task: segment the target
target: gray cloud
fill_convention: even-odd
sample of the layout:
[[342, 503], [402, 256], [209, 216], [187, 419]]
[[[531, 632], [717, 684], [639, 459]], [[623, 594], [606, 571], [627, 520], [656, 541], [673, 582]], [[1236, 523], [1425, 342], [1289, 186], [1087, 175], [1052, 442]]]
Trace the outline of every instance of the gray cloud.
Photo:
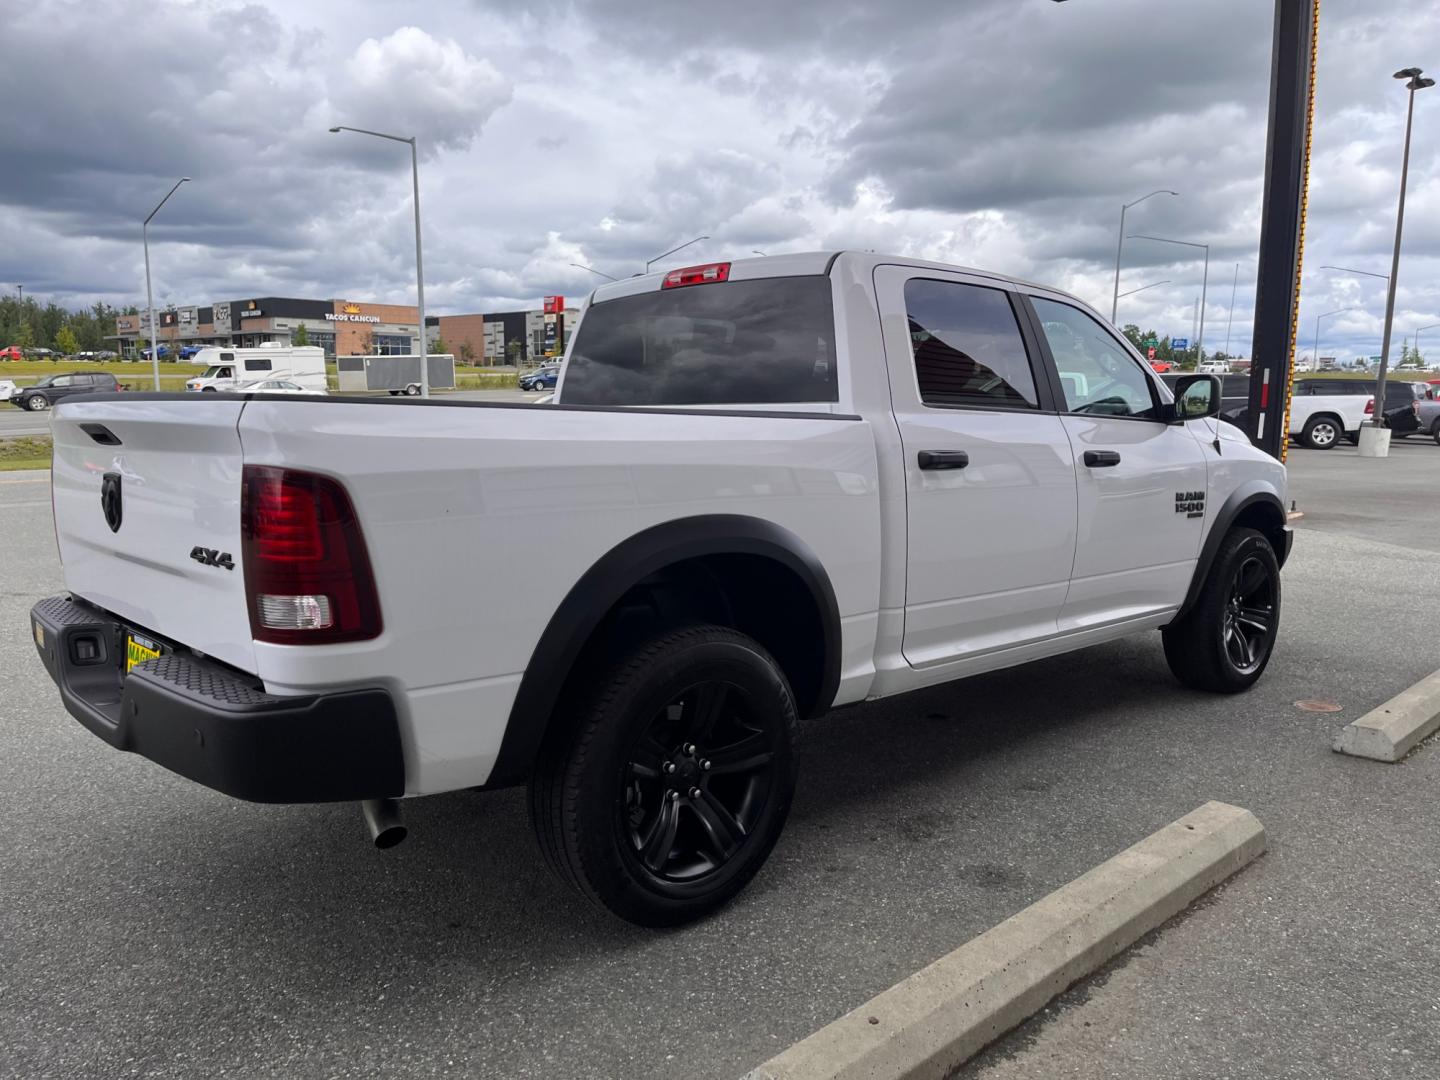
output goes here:
[[[124, 302], [140, 295], [138, 221], [177, 175], [194, 175], [152, 229], [158, 292], [167, 299], [197, 301], [264, 292], [403, 300], [414, 294], [408, 171], [404, 147], [324, 130], [336, 122], [420, 136], [430, 306], [453, 312], [533, 303], [546, 292], [583, 293], [597, 280], [570, 262], [625, 275], [659, 252], [701, 232], [714, 238], [676, 257], [693, 260], [836, 245], [910, 253], [1020, 273], [1108, 302], [1119, 205], [1159, 186], [1182, 192], [1135, 208], [1129, 230], [1212, 244], [1207, 343], [1227, 320], [1234, 263], [1242, 263], [1233, 339], [1248, 351], [1268, 89], [1271, 5], [1244, 0], [1086, 0], [1057, 6], [1047, 0], [815, 0], [661, 4], [648, 0], [456, 0], [398, 12], [383, 0], [37, 1], [8, 0], [0, 95], [14, 104], [0, 126], [0, 178], [0, 281], [25, 281], [28, 295]], [[1425, 60], [1416, 44], [1440, 41], [1440, 11], [1392, 0], [1324, 7], [1303, 322], [1332, 307], [1355, 307], [1325, 325], [1337, 351], [1378, 352], [1379, 283], [1319, 271], [1325, 261], [1388, 272], [1404, 97], [1388, 73]], [[1440, 319], [1440, 94], [1420, 104], [1397, 332]], [[1173, 284], [1122, 300], [1120, 319], [1186, 335], [1200, 284], [1200, 261], [1185, 249], [1127, 240], [1121, 289], [1168, 277]]]

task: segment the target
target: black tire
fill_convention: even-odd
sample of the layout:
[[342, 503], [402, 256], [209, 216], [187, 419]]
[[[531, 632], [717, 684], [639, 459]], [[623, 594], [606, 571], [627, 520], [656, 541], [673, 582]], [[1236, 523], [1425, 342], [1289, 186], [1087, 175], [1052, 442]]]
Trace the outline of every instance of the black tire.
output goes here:
[[218, 393], [217, 389], [214, 387], [202, 387], [202, 393], [206, 392], [213, 393]]
[[1268, 664], [1277, 635], [1281, 610], [1281, 593], [1279, 567], [1274, 550], [1262, 534], [1249, 528], [1234, 528], [1223, 538], [1196, 602], [1185, 616], [1161, 630], [1166, 658], [1174, 675], [1188, 687], [1220, 693], [1235, 693], [1249, 688], [1258, 680]]
[[49, 400], [42, 394], [35, 394], [24, 400], [24, 406], [27, 411], [43, 411], [49, 407]]
[[608, 665], [568, 703], [575, 722], [547, 738], [529, 788], [531, 821], [546, 859], [558, 875], [617, 917], [642, 926], [670, 926], [692, 921], [724, 905], [745, 887], [772, 851], [789, 811], [797, 771], [793, 749], [796, 708], [788, 681], [772, 657], [756, 641], [725, 627], [699, 626], [663, 634]]
[[406, 396], [419, 396], [421, 391], [420, 384], [408, 384], [406, 387], [404, 392]]
[[1307, 420], [1301, 434], [1301, 442], [1307, 447], [1315, 449], [1331, 449], [1344, 434], [1343, 426], [1339, 420], [1330, 415], [1316, 415]]

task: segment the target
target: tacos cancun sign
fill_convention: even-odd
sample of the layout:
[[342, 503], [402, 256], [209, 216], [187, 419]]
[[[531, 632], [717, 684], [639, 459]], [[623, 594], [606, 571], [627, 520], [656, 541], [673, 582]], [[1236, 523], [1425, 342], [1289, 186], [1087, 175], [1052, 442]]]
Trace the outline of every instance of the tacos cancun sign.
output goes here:
[[323, 317], [327, 320], [335, 322], [380, 323], [380, 316], [362, 313], [358, 304], [344, 304], [340, 310], [329, 313]]

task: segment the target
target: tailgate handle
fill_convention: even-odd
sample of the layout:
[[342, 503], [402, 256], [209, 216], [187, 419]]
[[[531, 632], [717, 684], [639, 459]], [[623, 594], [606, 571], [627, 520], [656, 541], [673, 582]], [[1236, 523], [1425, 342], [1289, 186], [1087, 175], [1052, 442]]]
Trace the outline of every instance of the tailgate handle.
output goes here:
[[117, 436], [102, 424], [94, 423], [82, 423], [78, 426], [98, 444], [110, 446], [118, 446], [123, 443]]
[[1109, 450], [1086, 450], [1083, 455], [1083, 462], [1085, 466], [1095, 468], [1117, 466], [1121, 460], [1120, 452]]
[[968, 466], [969, 462], [968, 452], [962, 451], [919, 451], [917, 458], [919, 468], [923, 470], [939, 470], [962, 469]]

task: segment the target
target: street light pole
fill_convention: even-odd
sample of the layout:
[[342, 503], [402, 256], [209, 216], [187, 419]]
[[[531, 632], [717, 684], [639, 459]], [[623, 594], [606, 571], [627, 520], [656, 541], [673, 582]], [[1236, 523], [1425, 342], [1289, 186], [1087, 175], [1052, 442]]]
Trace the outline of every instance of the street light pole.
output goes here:
[[652, 264], [702, 240], [707, 240], [711, 238], [707, 235], [694, 238], [670, 250], [647, 261], [645, 265], [645, 272], [648, 273]]
[[1120, 298], [1163, 285], [1171, 283], [1169, 279], [1153, 283], [1118, 294]]
[[[1415, 91], [1435, 85], [1435, 79], [1422, 77], [1421, 69], [1412, 67], [1396, 72], [1394, 78], [1408, 80], [1406, 85], [1409, 90], [1396, 228], [1391, 271], [1388, 284], [1380, 366], [1377, 377], [1375, 405], [1371, 428], [1375, 431], [1368, 455], [1362, 445], [1362, 456], [1381, 456], [1375, 452], [1379, 447], [1379, 431], [1384, 425], [1385, 389], [1402, 239], [1404, 213], [1412, 129]], [[1389, 452], [1387, 439], [1383, 452]]]
[[1201, 243], [1191, 242], [1140, 234], [1130, 234], [1130, 238], [1137, 238], [1202, 249], [1204, 253], [1204, 271], [1202, 281], [1202, 294], [1198, 313], [1197, 346], [1197, 362], [1203, 360], [1204, 311], [1208, 286], [1208, 262], [1210, 245]]
[[418, 150], [417, 137], [406, 137], [341, 125], [329, 128], [330, 133], [347, 131], [408, 144], [412, 153], [412, 172], [417, 284], [417, 309], [419, 329], [420, 388], [422, 397], [427, 398], [431, 395], [428, 373], [428, 355], [423, 278], [423, 264], [420, 195], [418, 179]]
[[596, 275], [604, 278], [610, 281], [616, 281], [620, 279], [604, 273], [584, 264], [570, 263], [570, 266], [584, 270]]
[[1435, 324], [1431, 324], [1417, 328], [1414, 337], [1414, 351], [1418, 361], [1419, 358], [1419, 345], [1418, 345], [1420, 333], [1425, 330], [1440, 327], [1440, 323]]
[[1113, 326], [1116, 320], [1119, 293], [1118, 289], [1123, 246], [1125, 218], [1128, 209], [1158, 194], [1166, 194], [1177, 196], [1177, 192], [1166, 189], [1158, 189], [1128, 204], [1122, 204], [1119, 233], [1117, 240], [1117, 250], [1113, 292], [1111, 321]]
[[153, 302], [150, 265], [148, 250], [148, 225], [161, 208], [182, 184], [189, 181], [190, 177], [182, 177], [144, 220], [142, 224], [142, 242], [144, 250], [147, 302], [150, 330], [154, 384], [154, 389], [158, 392], [161, 388], [158, 346], [158, 331]]
[[1229, 349], [1231, 338], [1231, 331], [1233, 327], [1233, 318], [1236, 296], [1238, 288], [1238, 273], [1240, 265], [1237, 261], [1235, 265], [1234, 278], [1232, 282], [1232, 296], [1227, 319], [1227, 331], [1226, 342], [1224, 350], [1227, 362], [1230, 356]]
[[1312, 371], [1319, 371], [1319, 358], [1318, 345], [1320, 320], [1352, 309], [1348, 308], [1336, 309], [1316, 316], [1312, 350]]

